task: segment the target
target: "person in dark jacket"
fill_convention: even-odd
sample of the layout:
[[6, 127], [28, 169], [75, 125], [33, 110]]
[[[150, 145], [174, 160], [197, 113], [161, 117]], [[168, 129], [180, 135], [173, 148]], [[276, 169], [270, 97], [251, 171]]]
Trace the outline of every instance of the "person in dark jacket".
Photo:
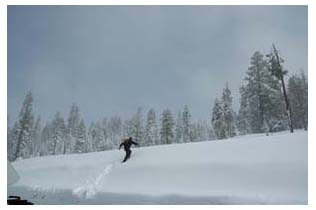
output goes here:
[[123, 145], [124, 147], [124, 149], [126, 153], [124, 160], [121, 162], [125, 162], [130, 156], [132, 152], [130, 148], [133, 143], [134, 145], [138, 146], [138, 143], [133, 141], [132, 138], [133, 137], [128, 137], [130, 138], [126, 139], [120, 144], [119, 148], [120, 150]]

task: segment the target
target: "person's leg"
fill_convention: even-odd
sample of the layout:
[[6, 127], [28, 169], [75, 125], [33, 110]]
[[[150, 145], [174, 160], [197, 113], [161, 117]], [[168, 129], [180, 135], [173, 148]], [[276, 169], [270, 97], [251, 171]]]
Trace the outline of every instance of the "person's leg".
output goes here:
[[128, 155], [127, 159], [130, 158], [131, 152], [133, 151], [129, 150], [127, 152], [127, 157]]
[[125, 162], [128, 158], [128, 153], [129, 155], [128, 151], [124, 151], [126, 152], [126, 154], [122, 162]]

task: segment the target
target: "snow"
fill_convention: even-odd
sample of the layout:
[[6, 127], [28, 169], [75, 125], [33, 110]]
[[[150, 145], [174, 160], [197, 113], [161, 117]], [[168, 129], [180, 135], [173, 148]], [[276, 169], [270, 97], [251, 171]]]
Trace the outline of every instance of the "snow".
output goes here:
[[308, 182], [307, 159], [307, 131], [296, 131], [295, 133], [283, 132], [268, 135], [260, 134], [241, 136], [226, 140], [213, 141], [134, 148], [130, 159], [125, 163], [121, 163], [125, 152], [116, 150], [95, 153], [49, 156], [16, 161], [13, 165], [20, 175], [20, 180], [13, 185], [8, 186], [8, 195], [18, 195], [37, 204], [307, 204]]

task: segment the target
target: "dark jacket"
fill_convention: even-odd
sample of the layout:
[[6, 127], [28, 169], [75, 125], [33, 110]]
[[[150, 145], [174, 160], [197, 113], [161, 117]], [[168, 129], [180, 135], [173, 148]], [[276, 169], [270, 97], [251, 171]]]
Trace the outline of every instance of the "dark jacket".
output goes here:
[[130, 139], [126, 139], [120, 144], [119, 149], [123, 146], [124, 146], [124, 150], [127, 151], [129, 151], [132, 144], [137, 145], [138, 145], [138, 143], [133, 141], [132, 138], [128, 138]]

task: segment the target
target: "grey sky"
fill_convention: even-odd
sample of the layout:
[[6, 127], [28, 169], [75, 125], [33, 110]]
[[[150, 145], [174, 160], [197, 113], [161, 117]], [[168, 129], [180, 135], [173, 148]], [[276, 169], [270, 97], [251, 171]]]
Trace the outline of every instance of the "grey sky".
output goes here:
[[70, 105], [74, 102], [79, 105], [82, 115], [88, 122], [117, 114], [127, 119], [140, 106], [147, 110], [152, 106], [160, 115], [162, 108], [171, 108], [174, 113], [187, 104], [194, 119], [208, 119], [215, 97], [219, 97], [227, 80], [234, 96], [234, 108], [238, 109], [239, 99], [238, 89], [242, 83], [252, 55], [257, 49], [265, 54], [270, 52], [271, 44], [275, 43], [285, 61], [285, 67], [292, 73], [298, 72], [301, 68], [307, 73], [307, 6], [120, 6], [8, 6], [8, 111], [11, 121], [15, 120], [28, 90], [32, 91], [34, 98], [34, 111], [45, 120], [52, 119], [56, 111], [60, 111], [64, 116], [68, 116]]

